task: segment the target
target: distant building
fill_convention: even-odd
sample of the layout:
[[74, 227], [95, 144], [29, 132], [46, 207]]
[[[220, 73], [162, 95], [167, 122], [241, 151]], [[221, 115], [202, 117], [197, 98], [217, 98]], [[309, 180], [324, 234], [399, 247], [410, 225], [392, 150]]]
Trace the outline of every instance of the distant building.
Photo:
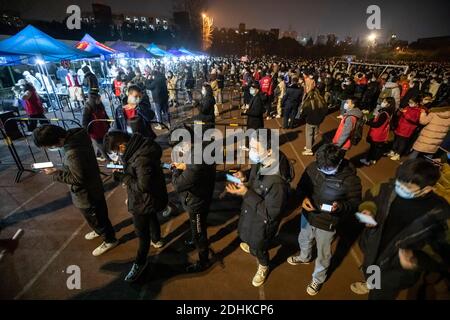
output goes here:
[[325, 45], [326, 43], [326, 41], [327, 39], [325, 35], [318, 35], [316, 41], [316, 45]]
[[427, 49], [432, 50], [446, 48], [450, 48], [450, 36], [439, 36], [441, 37], [420, 38], [415, 42], [410, 45], [412, 48], [421, 49]]

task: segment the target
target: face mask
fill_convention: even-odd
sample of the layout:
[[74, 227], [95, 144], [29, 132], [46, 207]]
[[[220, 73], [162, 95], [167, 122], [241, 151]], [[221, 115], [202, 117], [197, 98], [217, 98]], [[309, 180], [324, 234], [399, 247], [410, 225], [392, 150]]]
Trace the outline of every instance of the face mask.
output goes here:
[[414, 84], [410, 84], [409, 87], [409, 88], [413, 88], [414, 86]]
[[349, 107], [348, 103], [345, 103], [344, 106], [344, 110], [348, 110], [349, 108]]
[[409, 103], [409, 106], [411, 107], [415, 107], [417, 106], [413, 103]]
[[110, 161], [117, 162], [118, 162], [120, 158], [118, 153], [114, 152], [110, 152], [112, 153], [108, 153], [108, 157], [112, 160]]
[[46, 149], [49, 150], [47, 151], [54, 152], [63, 151], [63, 148], [61, 147], [50, 147]]
[[139, 97], [129, 96], [127, 100], [128, 104], [137, 105], [141, 102], [141, 99]]
[[382, 109], [383, 108], [386, 108], [388, 105], [388, 103], [383, 101], [381, 104]]
[[413, 199], [417, 197], [418, 193], [419, 192], [412, 192], [407, 189], [403, 187], [399, 181], [396, 181], [395, 184], [395, 191], [399, 197], [403, 198], [404, 199]]
[[249, 158], [252, 162], [256, 164], [261, 163], [267, 158], [267, 156], [265, 152], [263, 155], [258, 154], [256, 150], [255, 149], [251, 149], [249, 152]]
[[207, 92], [206, 89], [202, 88], [202, 91], [201, 92], [203, 96], [206, 96]]
[[256, 90], [253, 88], [250, 89], [250, 94], [253, 96], [257, 95], [256, 94]]

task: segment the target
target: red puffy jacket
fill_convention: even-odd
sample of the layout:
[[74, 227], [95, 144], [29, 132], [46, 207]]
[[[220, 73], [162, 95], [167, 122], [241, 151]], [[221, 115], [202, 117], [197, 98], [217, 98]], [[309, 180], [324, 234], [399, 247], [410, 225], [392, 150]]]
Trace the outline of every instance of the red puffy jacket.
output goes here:
[[407, 106], [401, 114], [397, 127], [395, 131], [395, 134], [402, 137], [409, 138], [414, 132], [418, 126], [421, 112], [422, 109], [418, 106], [417, 107], [413, 107]]
[[260, 81], [261, 92], [265, 93], [266, 95], [271, 96], [273, 93], [272, 82], [272, 78], [269, 76], [264, 76]]
[[35, 89], [31, 90], [29, 90], [31, 94], [29, 98], [24, 100], [24, 107], [26, 112], [28, 116], [35, 115], [39, 115], [44, 114], [44, 111], [41, 100], [38, 95]]

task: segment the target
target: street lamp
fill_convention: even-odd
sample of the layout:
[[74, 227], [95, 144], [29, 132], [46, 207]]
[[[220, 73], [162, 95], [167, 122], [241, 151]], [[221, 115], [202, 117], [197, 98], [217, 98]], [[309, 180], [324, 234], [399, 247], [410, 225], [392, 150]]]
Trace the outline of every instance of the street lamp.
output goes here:
[[368, 36], [367, 40], [368, 38], [368, 41], [372, 43], [373, 44], [374, 44], [377, 38], [377, 37], [376, 33], [372, 33]]

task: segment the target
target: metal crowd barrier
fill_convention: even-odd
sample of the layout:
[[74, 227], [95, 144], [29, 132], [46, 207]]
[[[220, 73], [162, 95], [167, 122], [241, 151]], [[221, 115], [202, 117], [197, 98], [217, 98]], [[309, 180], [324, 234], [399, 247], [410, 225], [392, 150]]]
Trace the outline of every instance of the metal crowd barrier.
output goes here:
[[[1, 133], [3, 138], [14, 161], [14, 163], [17, 168], [17, 173], [15, 179], [15, 183], [20, 182], [21, 177], [23, 173], [27, 171], [34, 173], [34, 171], [26, 168], [32, 164], [24, 163], [26, 155], [20, 156], [14, 144], [13, 139], [11, 139], [3, 128], [0, 128]], [[14, 117], [6, 120], [3, 124], [4, 127], [9, 121], [22, 122], [38, 121], [43, 122], [71, 122], [81, 128], [81, 124], [77, 121], [72, 119], [46, 118], [34, 118], [18, 117]], [[17, 126], [21, 130], [26, 142], [29, 153], [28, 156], [30, 156], [34, 162], [38, 162], [37, 161], [36, 155], [31, 146], [28, 140], [28, 138], [22, 125], [21, 124]], [[40, 149], [44, 152], [47, 161], [51, 161], [47, 151], [45, 148]], [[59, 156], [62, 165], [63, 158], [60, 151], [58, 151]]]

